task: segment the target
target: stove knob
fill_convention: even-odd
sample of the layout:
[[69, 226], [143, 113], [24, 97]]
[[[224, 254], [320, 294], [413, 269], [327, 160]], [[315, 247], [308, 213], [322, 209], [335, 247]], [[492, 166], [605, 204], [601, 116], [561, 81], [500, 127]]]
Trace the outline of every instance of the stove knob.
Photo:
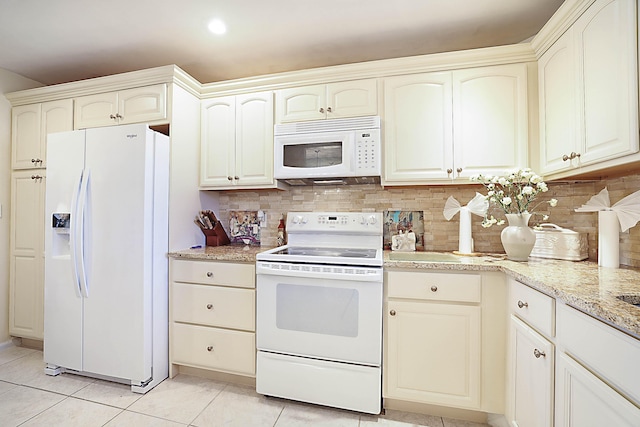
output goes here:
[[298, 224], [301, 221], [302, 217], [300, 216], [294, 216], [292, 219], [292, 223], [294, 224]]
[[376, 217], [373, 215], [371, 215], [368, 220], [368, 223], [373, 225], [374, 224], [376, 223]]
[[360, 219], [360, 224], [365, 225], [366, 225], [367, 221], [365, 217], [366, 216], [361, 216]]
[[308, 222], [308, 218], [306, 217], [301, 217], [301, 222], [302, 224], [306, 224]]

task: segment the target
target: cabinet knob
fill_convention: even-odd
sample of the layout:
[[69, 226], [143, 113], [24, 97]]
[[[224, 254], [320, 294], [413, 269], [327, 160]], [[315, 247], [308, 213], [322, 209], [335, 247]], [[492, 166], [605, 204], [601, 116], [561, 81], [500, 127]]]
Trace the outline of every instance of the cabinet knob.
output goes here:
[[34, 165], [36, 163], [39, 161], [36, 159], [32, 158], [31, 161]]
[[396, 315], [396, 311], [394, 310], [390, 310], [390, 313], [388, 313], [392, 316], [395, 316]]
[[41, 180], [42, 178], [42, 176], [38, 175], [32, 175], [31, 178], [33, 180]]
[[235, 181], [236, 180], [239, 180], [239, 176], [234, 176]]
[[109, 118], [115, 120], [116, 118], [116, 116], [112, 114], [110, 114]]
[[118, 113], [116, 113], [115, 117], [118, 119], [123, 119], [123, 116]]
[[453, 169], [451, 168], [449, 168], [446, 170], [448, 175], [450, 175], [453, 171]]
[[213, 348], [212, 346], [208, 346], [207, 349], [208, 352], [210, 352], [214, 349]]
[[327, 110], [327, 112], [331, 113], [332, 112], [332, 108], [330, 107], [328, 107]]
[[232, 181], [234, 179], [230, 176], [227, 177], [228, 181]]
[[209, 303], [209, 304], [206, 305], [206, 307], [209, 311], [210, 310], [213, 308], [213, 305]]
[[541, 351], [537, 350], [539, 349], [534, 349], [533, 353], [536, 358], [545, 357], [547, 357], [546, 356], [545, 352]]
[[210, 278], [213, 277], [213, 273], [209, 271], [209, 272], [206, 273], [206, 276]]
[[525, 307], [528, 307], [528, 303], [527, 302], [523, 302], [519, 300], [517, 303], [517, 306], [521, 309]]
[[324, 108], [321, 107], [319, 110], [320, 113], [324, 113], [325, 112]]
[[459, 167], [456, 169], [456, 170], [459, 175], [462, 171], [464, 169], [460, 167]]
[[437, 286], [433, 285], [434, 286], [431, 286], [430, 290], [433, 292], [437, 292], [438, 289]]

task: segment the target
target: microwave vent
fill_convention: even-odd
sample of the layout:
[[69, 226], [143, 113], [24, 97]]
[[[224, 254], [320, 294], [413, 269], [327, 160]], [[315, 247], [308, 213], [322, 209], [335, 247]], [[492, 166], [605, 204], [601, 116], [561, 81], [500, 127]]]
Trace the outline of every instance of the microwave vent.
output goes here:
[[321, 120], [300, 122], [281, 124], [275, 124], [274, 129], [275, 135], [282, 135], [321, 132], [366, 129], [376, 129], [380, 128], [380, 116], [366, 116], [364, 117], [346, 118]]

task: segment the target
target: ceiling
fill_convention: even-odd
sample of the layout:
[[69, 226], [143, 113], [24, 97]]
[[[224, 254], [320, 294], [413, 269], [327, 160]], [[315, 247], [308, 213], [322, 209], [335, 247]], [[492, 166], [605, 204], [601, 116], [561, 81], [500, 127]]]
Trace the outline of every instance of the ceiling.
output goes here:
[[[176, 64], [202, 83], [332, 65], [518, 43], [535, 35], [564, 0], [226, 0], [115, 0], [103, 1], [73, 0], [0, 0], [0, 67], [45, 84], [54, 84], [171, 64]], [[226, 21], [228, 32], [218, 37], [207, 30], [207, 24], [213, 17]]]

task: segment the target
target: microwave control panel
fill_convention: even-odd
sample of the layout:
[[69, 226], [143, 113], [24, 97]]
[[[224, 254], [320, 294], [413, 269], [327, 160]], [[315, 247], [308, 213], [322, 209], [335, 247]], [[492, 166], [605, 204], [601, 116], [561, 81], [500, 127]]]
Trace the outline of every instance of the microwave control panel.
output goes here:
[[356, 136], [356, 151], [355, 149], [356, 172], [358, 175], [365, 176], [381, 175], [381, 152], [380, 129], [370, 129], [372, 130], [361, 131], [357, 131]]

